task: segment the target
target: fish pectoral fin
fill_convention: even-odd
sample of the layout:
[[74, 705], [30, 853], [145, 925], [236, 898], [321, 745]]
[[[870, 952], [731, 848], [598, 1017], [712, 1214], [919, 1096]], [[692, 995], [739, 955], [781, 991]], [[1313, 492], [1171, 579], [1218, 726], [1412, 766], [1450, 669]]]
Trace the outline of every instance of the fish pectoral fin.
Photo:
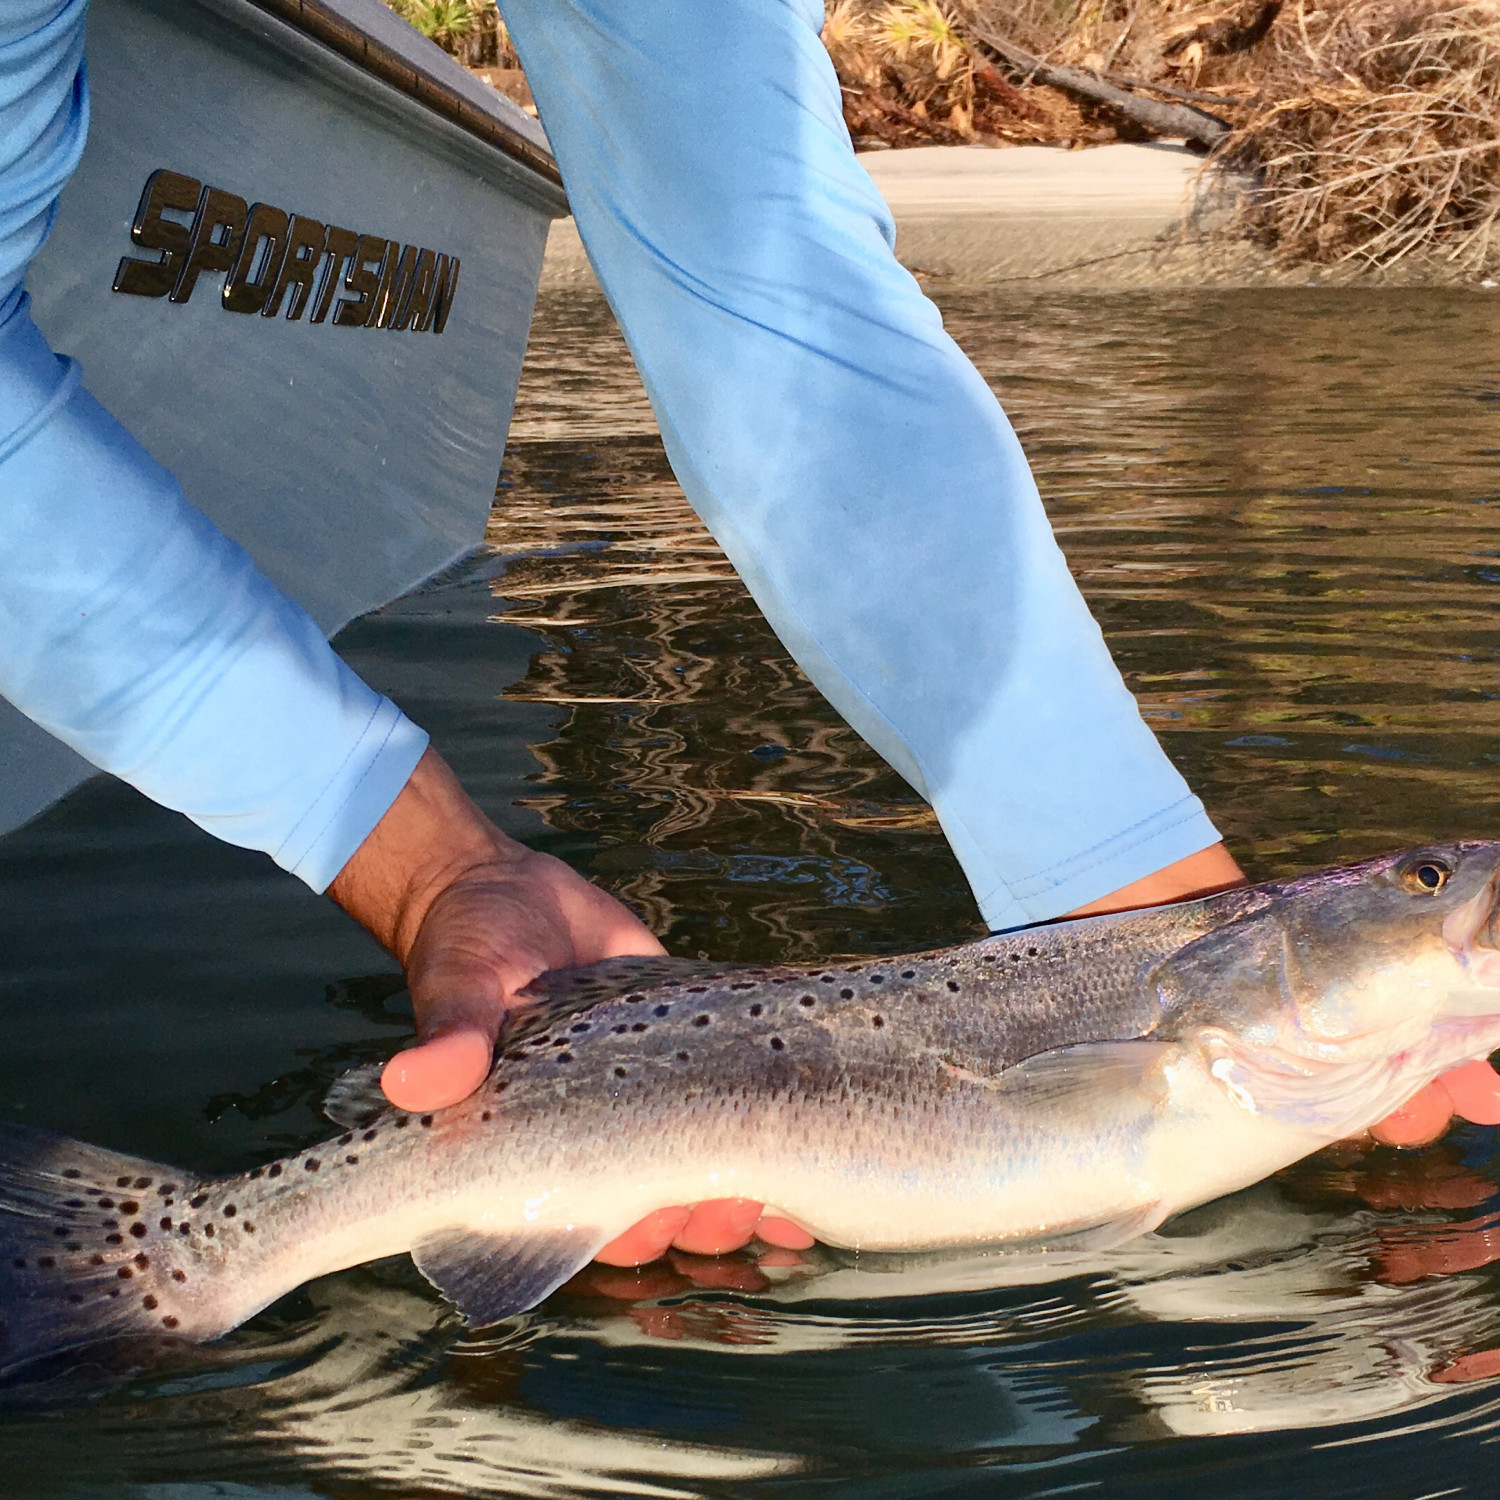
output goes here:
[[990, 1086], [1012, 1096], [1028, 1109], [1083, 1107], [1092, 1116], [1108, 1103], [1126, 1101], [1132, 1111], [1155, 1106], [1169, 1092], [1162, 1066], [1181, 1051], [1175, 1043], [1143, 1039], [1115, 1042], [1094, 1042], [1071, 1045], [1036, 1054], [1002, 1071]]
[[456, 1307], [468, 1325], [480, 1328], [536, 1306], [589, 1262], [609, 1236], [587, 1227], [513, 1234], [505, 1234], [465, 1229], [446, 1230], [423, 1239], [410, 1251], [418, 1270]]
[[393, 1107], [381, 1088], [381, 1078], [385, 1064], [377, 1062], [354, 1067], [341, 1075], [333, 1082], [324, 1101], [324, 1113], [331, 1121], [348, 1129], [362, 1129]]

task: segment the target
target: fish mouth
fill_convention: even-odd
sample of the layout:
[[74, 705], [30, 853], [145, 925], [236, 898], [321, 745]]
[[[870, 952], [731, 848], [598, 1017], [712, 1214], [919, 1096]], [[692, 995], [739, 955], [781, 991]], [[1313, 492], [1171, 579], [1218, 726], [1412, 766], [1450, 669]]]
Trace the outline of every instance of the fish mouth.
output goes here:
[[1442, 925], [1442, 937], [1449, 950], [1476, 983], [1486, 988], [1500, 988], [1500, 861], [1479, 891], [1448, 914]]

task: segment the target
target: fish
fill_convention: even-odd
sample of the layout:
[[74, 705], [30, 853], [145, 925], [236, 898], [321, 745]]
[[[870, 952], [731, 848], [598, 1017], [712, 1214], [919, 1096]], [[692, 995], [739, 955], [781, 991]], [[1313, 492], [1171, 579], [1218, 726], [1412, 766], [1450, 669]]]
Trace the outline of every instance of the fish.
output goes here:
[[720, 1198], [759, 1200], [827, 1245], [864, 1252], [1107, 1250], [1154, 1230], [1173, 1214], [1246, 1186], [1382, 1118], [1441, 1072], [1500, 1047], [1500, 842], [1446, 843], [1174, 905], [1046, 924], [922, 954], [785, 968], [626, 958], [544, 976], [504, 1023], [491, 1076], [467, 1101], [423, 1115], [392, 1108], [369, 1067], [338, 1080], [326, 1106], [342, 1135], [234, 1176], [209, 1178], [14, 1124], [0, 1124], [0, 1371], [104, 1339], [204, 1340], [222, 1335], [309, 1279], [404, 1252], [469, 1325], [485, 1326], [538, 1305], [628, 1227], [659, 1208]]

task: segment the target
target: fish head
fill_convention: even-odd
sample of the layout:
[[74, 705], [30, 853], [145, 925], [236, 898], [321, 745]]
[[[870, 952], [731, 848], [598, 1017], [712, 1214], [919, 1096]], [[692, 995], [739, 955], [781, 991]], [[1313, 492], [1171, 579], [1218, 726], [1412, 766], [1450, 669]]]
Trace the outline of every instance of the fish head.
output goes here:
[[1343, 1128], [1364, 1128], [1442, 1071], [1500, 1047], [1500, 843], [1472, 841], [1436, 845], [1258, 888], [1226, 905], [1227, 923], [1186, 946], [1160, 967], [1155, 978], [1164, 1009], [1181, 1035], [1191, 1033], [1210, 1060], [1211, 1070], [1251, 1108], [1294, 1103], [1300, 1118], [1339, 1119]]

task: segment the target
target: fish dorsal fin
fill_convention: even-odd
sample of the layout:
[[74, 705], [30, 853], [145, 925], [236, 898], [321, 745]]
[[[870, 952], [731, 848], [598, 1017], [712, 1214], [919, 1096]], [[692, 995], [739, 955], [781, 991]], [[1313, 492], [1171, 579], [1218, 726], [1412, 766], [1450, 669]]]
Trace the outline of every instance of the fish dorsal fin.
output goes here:
[[324, 1113], [332, 1121], [348, 1129], [362, 1129], [393, 1107], [381, 1088], [381, 1078], [385, 1063], [376, 1062], [355, 1067], [347, 1071], [334, 1081], [324, 1101]]
[[505, 1235], [465, 1229], [445, 1230], [421, 1240], [410, 1253], [418, 1269], [457, 1309], [469, 1326], [483, 1327], [536, 1306], [586, 1265], [609, 1238], [595, 1229], [574, 1228]]
[[548, 971], [518, 995], [523, 1003], [507, 1022], [503, 1040], [510, 1041], [547, 1029], [557, 1020], [619, 995], [737, 973], [749, 966], [656, 956], [612, 958], [592, 965]]

